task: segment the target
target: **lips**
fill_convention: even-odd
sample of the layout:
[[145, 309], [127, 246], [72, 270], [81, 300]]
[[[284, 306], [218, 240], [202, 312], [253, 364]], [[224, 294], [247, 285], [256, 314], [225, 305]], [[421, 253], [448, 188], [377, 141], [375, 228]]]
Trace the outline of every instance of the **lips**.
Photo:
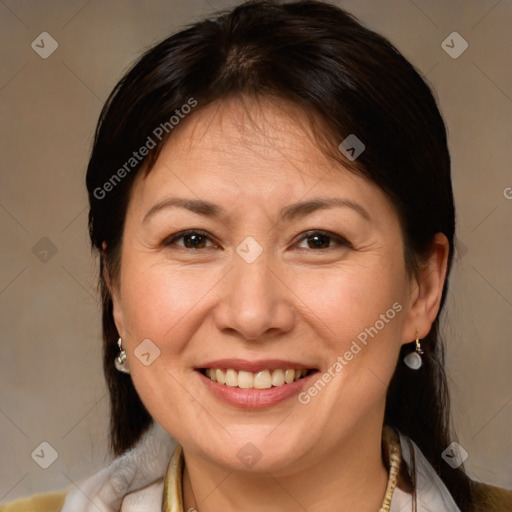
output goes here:
[[273, 370], [267, 369], [256, 372], [251, 372], [244, 370], [236, 370], [232, 368], [225, 369], [219, 368], [207, 368], [201, 371], [207, 377], [214, 382], [231, 387], [237, 387], [243, 389], [267, 389], [284, 385], [289, 384], [302, 378], [308, 374], [309, 370], [305, 369], [295, 369], [291, 368], [283, 369], [278, 368]]
[[[205, 388], [221, 403], [241, 409], [250, 410], [265, 409], [275, 406], [298, 395], [301, 391], [314, 376], [319, 373], [317, 369], [309, 368], [299, 363], [290, 361], [259, 361], [224, 360], [208, 362], [203, 366], [194, 368]], [[225, 380], [222, 384], [223, 376]]]
[[265, 370], [284, 369], [304, 369], [308, 370], [317, 369], [310, 365], [305, 365], [297, 361], [278, 359], [271, 359], [255, 361], [256, 360], [234, 359], [217, 359], [219, 360], [209, 361], [196, 367], [196, 369], [218, 368], [225, 369], [233, 369], [237, 371], [243, 370], [254, 373]]
[[206, 378], [218, 385], [241, 389], [252, 390], [267, 390], [276, 387], [286, 386], [304, 378], [317, 370], [295, 361], [277, 360], [271, 360], [251, 361], [239, 359], [223, 359], [208, 362], [195, 369], [202, 373]]

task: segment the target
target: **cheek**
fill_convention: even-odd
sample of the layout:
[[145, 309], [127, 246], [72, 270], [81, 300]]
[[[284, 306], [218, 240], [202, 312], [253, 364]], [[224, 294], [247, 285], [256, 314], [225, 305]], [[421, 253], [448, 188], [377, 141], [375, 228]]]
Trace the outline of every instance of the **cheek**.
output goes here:
[[[194, 309], [205, 295], [205, 290], [210, 289], [209, 279], [204, 271], [191, 272], [181, 270], [171, 265], [159, 264], [149, 265], [142, 256], [138, 262], [136, 258], [126, 260], [122, 294], [123, 306], [132, 343], [136, 343], [140, 339], [149, 338], [159, 345], [164, 343], [174, 352], [178, 352], [182, 349], [183, 336], [183, 331], [194, 315]], [[170, 345], [166, 342], [170, 340], [174, 341]]]
[[[341, 350], [346, 343], [356, 339], [358, 335], [376, 324], [379, 331], [391, 331], [390, 326], [394, 323], [393, 330], [399, 333], [400, 323], [393, 320], [401, 318], [397, 309], [402, 309], [403, 285], [403, 277], [394, 264], [383, 265], [382, 260], [368, 258], [367, 262], [320, 272], [305, 272], [294, 278], [294, 282], [290, 287], [302, 301], [304, 314], [310, 318], [321, 336], [332, 341]], [[395, 303], [399, 304], [393, 309]]]
[[[357, 265], [314, 278], [310, 277], [302, 279], [297, 296], [307, 297], [307, 314], [320, 338], [326, 355], [325, 364], [337, 376], [332, 380], [333, 384], [319, 401], [332, 411], [333, 417], [341, 421], [342, 411], [351, 411], [355, 416], [383, 399], [386, 387], [394, 372], [405, 314], [404, 298], [405, 271], [401, 272], [399, 265], [391, 260], [384, 265], [381, 259], [375, 258], [371, 264]], [[401, 262], [398, 256], [394, 261]]]

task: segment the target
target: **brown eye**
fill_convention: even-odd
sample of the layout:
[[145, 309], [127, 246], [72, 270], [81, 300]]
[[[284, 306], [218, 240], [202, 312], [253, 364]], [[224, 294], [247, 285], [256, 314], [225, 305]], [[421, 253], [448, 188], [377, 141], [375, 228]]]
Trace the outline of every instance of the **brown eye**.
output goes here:
[[206, 242], [206, 238], [204, 235], [198, 234], [188, 234], [190, 235], [185, 235], [181, 238], [183, 238], [185, 247], [190, 248], [201, 248], [205, 246]]
[[[187, 249], [201, 249], [207, 247], [206, 243], [209, 239], [209, 236], [204, 232], [196, 230], [188, 230], [176, 234], [165, 240], [162, 245], [166, 246], [175, 245], [181, 246]], [[178, 244], [177, 241], [183, 239], [183, 244]]]
[[328, 248], [330, 245], [330, 239], [332, 238], [327, 235], [317, 234], [319, 235], [314, 235], [307, 238], [308, 244], [310, 248], [321, 248], [319, 249]]
[[[328, 232], [324, 231], [313, 231], [308, 233], [307, 233], [302, 237], [301, 241], [306, 241], [309, 249], [320, 249], [320, 250], [333, 248], [335, 245], [342, 246], [352, 246], [349, 242], [342, 237], [333, 233]], [[331, 244], [332, 241], [335, 244]]]

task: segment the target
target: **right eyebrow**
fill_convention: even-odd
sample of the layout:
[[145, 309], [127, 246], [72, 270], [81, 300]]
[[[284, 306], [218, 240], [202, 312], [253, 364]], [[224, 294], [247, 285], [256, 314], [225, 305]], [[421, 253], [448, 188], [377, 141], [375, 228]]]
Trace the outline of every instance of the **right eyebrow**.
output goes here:
[[213, 203], [202, 200], [171, 197], [163, 200], [154, 205], [145, 215], [142, 222], [144, 223], [158, 212], [171, 207], [181, 207], [201, 215], [209, 217], [219, 217], [226, 214], [223, 208]]

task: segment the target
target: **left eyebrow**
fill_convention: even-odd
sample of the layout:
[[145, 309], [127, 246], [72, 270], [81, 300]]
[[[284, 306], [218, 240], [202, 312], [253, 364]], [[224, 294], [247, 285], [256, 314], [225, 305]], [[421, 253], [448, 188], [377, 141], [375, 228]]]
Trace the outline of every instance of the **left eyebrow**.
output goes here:
[[326, 209], [336, 207], [347, 207], [353, 209], [365, 219], [371, 222], [371, 217], [365, 208], [359, 204], [347, 199], [337, 198], [329, 198], [327, 199], [320, 198], [296, 203], [285, 207], [280, 211], [279, 222], [287, 221], [288, 222], [297, 218], [302, 217], [308, 214], [321, 209]]

